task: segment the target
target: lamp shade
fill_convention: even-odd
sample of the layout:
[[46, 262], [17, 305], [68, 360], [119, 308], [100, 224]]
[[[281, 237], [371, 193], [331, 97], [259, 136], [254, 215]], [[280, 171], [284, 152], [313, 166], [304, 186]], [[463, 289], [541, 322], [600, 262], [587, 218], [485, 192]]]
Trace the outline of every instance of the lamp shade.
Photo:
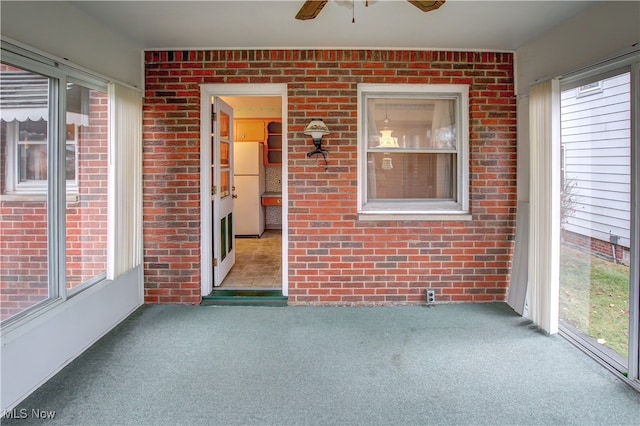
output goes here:
[[329, 134], [330, 132], [328, 128], [322, 119], [313, 119], [306, 127], [303, 134], [311, 136], [314, 140], [321, 139], [323, 135]]
[[392, 130], [386, 128], [382, 130], [379, 132], [383, 135], [380, 137], [380, 144], [377, 146], [380, 148], [398, 148], [399, 146], [397, 140], [397, 138], [391, 136]]

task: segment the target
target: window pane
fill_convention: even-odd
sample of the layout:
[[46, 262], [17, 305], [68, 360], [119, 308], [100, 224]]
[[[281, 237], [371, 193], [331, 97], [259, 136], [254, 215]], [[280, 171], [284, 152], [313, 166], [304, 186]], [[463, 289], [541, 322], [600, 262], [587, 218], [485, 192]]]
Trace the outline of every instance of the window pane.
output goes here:
[[87, 282], [92, 282], [105, 276], [107, 267], [107, 212], [108, 166], [108, 94], [80, 86], [76, 84], [68, 86], [67, 95], [68, 99], [66, 155], [67, 200], [66, 220], [66, 252], [67, 288], [70, 289]]
[[224, 112], [220, 111], [220, 137], [223, 138], [228, 139], [230, 136], [230, 119], [229, 115]]
[[[49, 298], [48, 269], [47, 203], [45, 197], [41, 196], [37, 199], [13, 200], [3, 200], [0, 205], [0, 319], [4, 320], [22, 312]], [[0, 108], [2, 112], [0, 139], [1, 164], [0, 185], [3, 194], [12, 193], [21, 181], [46, 179], [46, 144], [41, 143], [47, 139], [47, 123], [44, 119], [49, 115], [48, 91], [49, 80], [45, 77], [2, 64], [0, 68]], [[46, 194], [46, 181], [42, 182], [42, 194]]]
[[456, 166], [456, 155], [448, 153], [409, 153], [376, 152], [368, 154], [368, 186], [369, 200], [400, 199], [410, 200], [423, 199], [434, 199], [453, 200], [456, 192], [455, 186]]
[[[35, 121], [30, 118], [22, 122], [17, 121], [18, 129], [18, 162], [17, 166], [18, 172], [18, 182], [21, 183], [32, 181], [42, 181], [43, 186], [46, 185], [47, 173], [47, 130], [48, 124], [46, 120], [39, 117], [42, 112], [34, 114], [30, 114], [30, 117], [39, 119]], [[41, 96], [47, 96], [45, 91]]]
[[230, 144], [226, 142], [220, 142], [220, 156], [221, 168], [228, 168], [230, 165]]
[[455, 99], [407, 99], [369, 98], [368, 103], [368, 148], [388, 148], [393, 147], [411, 149], [456, 149], [456, 124]]
[[624, 73], [595, 83], [587, 88], [601, 88], [587, 96], [574, 89], [563, 91], [561, 97], [561, 144], [562, 166], [560, 269], [560, 321], [563, 326], [593, 345], [607, 358], [614, 359], [626, 366], [629, 346], [629, 314], [631, 247], [631, 133], [630, 73]]
[[18, 162], [17, 166], [18, 170], [18, 182], [21, 183], [32, 181], [42, 181], [44, 186], [46, 185], [47, 173], [47, 148], [46, 143], [18, 143]]
[[226, 171], [221, 171], [220, 176], [220, 197], [222, 198], [226, 197], [230, 195], [230, 171], [228, 170], [224, 170]]

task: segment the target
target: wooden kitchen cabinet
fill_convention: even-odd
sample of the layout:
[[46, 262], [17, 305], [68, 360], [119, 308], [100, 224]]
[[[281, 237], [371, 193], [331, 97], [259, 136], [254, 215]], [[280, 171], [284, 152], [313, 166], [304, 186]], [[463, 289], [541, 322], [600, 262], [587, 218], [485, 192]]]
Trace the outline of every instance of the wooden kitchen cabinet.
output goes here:
[[261, 119], [235, 119], [235, 141], [243, 142], [246, 141], [252, 141], [265, 142], [265, 121]]
[[265, 145], [266, 154], [265, 157], [265, 165], [282, 165], [282, 125], [281, 121], [269, 121], [266, 126], [267, 132], [267, 137]]
[[282, 123], [280, 119], [258, 119], [253, 118], [249, 119], [235, 119], [235, 142], [251, 142], [255, 141], [264, 143], [264, 164], [268, 166], [282, 165]]

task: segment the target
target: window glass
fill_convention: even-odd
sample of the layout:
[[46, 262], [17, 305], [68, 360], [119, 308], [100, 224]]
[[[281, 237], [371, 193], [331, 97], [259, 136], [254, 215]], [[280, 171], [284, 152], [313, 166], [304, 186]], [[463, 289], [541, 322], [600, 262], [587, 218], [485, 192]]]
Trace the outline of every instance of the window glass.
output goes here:
[[432, 199], [455, 200], [456, 155], [444, 153], [398, 153], [391, 152], [369, 152], [368, 157], [368, 164], [370, 165], [368, 187], [369, 200], [423, 200]]
[[67, 184], [66, 227], [66, 281], [67, 289], [74, 288], [84, 283], [91, 283], [105, 276], [107, 267], [107, 235], [108, 144], [108, 95], [98, 90], [90, 89], [76, 83], [67, 85], [66, 142], [66, 179], [77, 179], [71, 184]]
[[37, 181], [46, 186], [47, 172], [47, 121], [40, 119], [36, 121], [28, 119], [22, 123], [14, 119], [14, 125], [17, 125], [18, 130], [17, 135], [17, 179], [18, 183], [32, 182]]
[[409, 213], [468, 213], [468, 137], [466, 133], [468, 118], [467, 86], [449, 85], [413, 85], [409, 87], [401, 85], [365, 85], [359, 89], [359, 99], [361, 118], [362, 161], [360, 171], [360, 213], [392, 212], [396, 214]]
[[[76, 79], [74, 72], [62, 76], [54, 69], [56, 77], [47, 76], [3, 62], [0, 66], [0, 179], [0, 241], [0, 312], [2, 321], [21, 318], [48, 301], [73, 295], [72, 290], [105, 279], [107, 270], [108, 236], [109, 103], [105, 85]], [[65, 97], [66, 111], [59, 110], [54, 99]], [[66, 190], [59, 198], [56, 187], [63, 183]], [[47, 74], [41, 63], [33, 63], [34, 69]], [[29, 55], [21, 55], [23, 61]], [[65, 249], [62, 256], [61, 243]], [[61, 161], [51, 161], [61, 157]]]
[[[49, 107], [48, 94], [49, 78], [3, 64], [0, 67], [0, 109], [1, 113], [0, 130], [0, 171], [0, 187], [3, 195], [14, 191], [19, 184], [38, 184], [46, 196], [47, 188], [47, 146]], [[0, 309], [0, 319], [5, 319], [19, 314], [50, 298], [48, 271], [48, 213], [46, 197], [41, 197], [36, 200], [27, 199], [2, 200], [0, 218]]]
[[[623, 72], [580, 87], [581, 92], [571, 88], [562, 91], [560, 114], [561, 141], [560, 244], [559, 279], [560, 326], [599, 352], [600, 357], [627, 368], [628, 362], [630, 329], [629, 324], [631, 288], [632, 232], [632, 136], [631, 73]], [[591, 90], [591, 96], [583, 96], [586, 90]]]

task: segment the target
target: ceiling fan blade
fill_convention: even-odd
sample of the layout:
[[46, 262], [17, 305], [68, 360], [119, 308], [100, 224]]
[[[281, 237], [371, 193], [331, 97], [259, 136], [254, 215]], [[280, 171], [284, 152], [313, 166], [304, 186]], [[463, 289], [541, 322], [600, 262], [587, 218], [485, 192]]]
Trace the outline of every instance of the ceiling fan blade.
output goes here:
[[445, 1], [425, 1], [413, 0], [409, 0], [407, 1], [421, 10], [421, 11], [426, 12], [432, 11], [437, 9], [445, 3]]
[[306, 1], [297, 14], [295, 19], [303, 20], [307, 20], [314, 19], [320, 12], [328, 1], [329, 0], [323, 0], [319, 1]]

